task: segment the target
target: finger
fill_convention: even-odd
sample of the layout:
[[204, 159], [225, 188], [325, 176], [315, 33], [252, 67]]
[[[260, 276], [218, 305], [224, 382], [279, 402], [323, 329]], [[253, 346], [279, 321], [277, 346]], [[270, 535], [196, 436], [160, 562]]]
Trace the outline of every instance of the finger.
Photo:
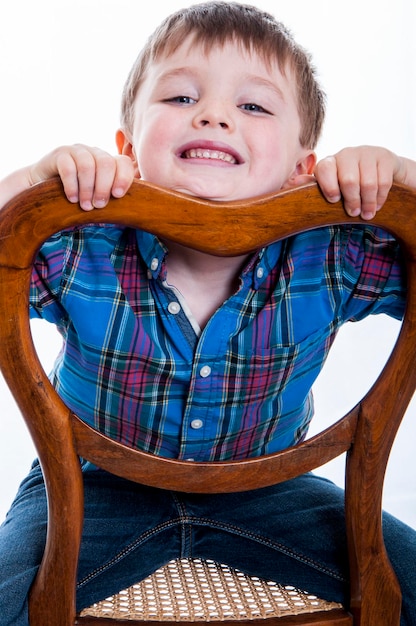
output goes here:
[[386, 199], [393, 180], [393, 153], [383, 149], [377, 149], [376, 154], [373, 148], [363, 148], [360, 161], [361, 191], [361, 217], [366, 220], [372, 219], [384, 203]]
[[72, 157], [76, 165], [78, 181], [78, 197], [80, 206], [84, 210], [90, 210], [94, 207], [93, 202], [96, 174], [96, 159], [92, 150], [83, 146], [73, 146], [71, 150]]
[[336, 202], [340, 200], [341, 193], [338, 180], [337, 163], [334, 156], [329, 156], [319, 161], [315, 169], [314, 173], [323, 194], [329, 202]]
[[133, 162], [130, 157], [123, 155], [117, 155], [115, 158], [116, 169], [111, 192], [114, 198], [119, 198], [125, 195], [132, 183], [136, 172], [135, 171]]
[[363, 219], [368, 220], [373, 218], [378, 210], [381, 208], [386, 200], [393, 181], [393, 168], [387, 151], [386, 155], [376, 161], [372, 158], [363, 158], [360, 165], [361, 181], [361, 215]]
[[376, 206], [376, 211], [380, 210], [384, 204], [387, 198], [393, 183], [393, 177], [394, 173], [393, 168], [385, 168], [383, 164], [379, 164], [378, 169], [378, 186]]
[[69, 152], [64, 152], [57, 154], [56, 163], [57, 172], [61, 178], [65, 194], [70, 202], [77, 203], [79, 199], [78, 173], [76, 164], [72, 156]]
[[93, 200], [93, 204], [94, 208], [101, 208], [106, 206], [111, 196], [118, 198], [123, 197], [130, 187], [133, 180], [135, 172], [132, 160], [128, 157], [123, 155], [118, 155], [114, 157], [103, 151], [95, 150], [94, 154], [96, 162], [96, 169], [95, 186]]
[[92, 206], [95, 208], [101, 208], [107, 205], [110, 198], [116, 173], [116, 162], [114, 157], [103, 151], [98, 149], [93, 149], [91, 152], [95, 160], [95, 181], [92, 199]]
[[348, 215], [356, 217], [361, 213], [361, 205], [360, 182], [361, 180], [359, 167], [356, 161], [352, 160], [344, 163], [343, 165], [338, 167], [339, 186], [343, 198], [344, 208]]
[[377, 210], [378, 204], [377, 202], [379, 185], [377, 162], [376, 163], [372, 157], [367, 159], [364, 155], [359, 164], [359, 181], [361, 201], [361, 217], [366, 220], [372, 219], [375, 215]]

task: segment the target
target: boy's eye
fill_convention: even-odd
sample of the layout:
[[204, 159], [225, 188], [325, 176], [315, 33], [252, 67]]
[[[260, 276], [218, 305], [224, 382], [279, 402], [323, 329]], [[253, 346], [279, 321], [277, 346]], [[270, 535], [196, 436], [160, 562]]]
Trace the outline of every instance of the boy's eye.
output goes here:
[[180, 104], [192, 104], [196, 103], [196, 100], [188, 96], [180, 95], [181, 96], [177, 96], [166, 99], [165, 102], [170, 102]]
[[269, 111], [268, 111], [261, 106], [254, 103], [247, 103], [240, 105], [240, 108], [246, 111], [252, 112], [269, 113]]

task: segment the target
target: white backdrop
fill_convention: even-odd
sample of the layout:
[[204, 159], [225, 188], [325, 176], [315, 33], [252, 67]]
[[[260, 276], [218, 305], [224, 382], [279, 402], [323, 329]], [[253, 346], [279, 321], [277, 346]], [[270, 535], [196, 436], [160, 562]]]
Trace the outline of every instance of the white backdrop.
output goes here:
[[[2, 89], [0, 124], [0, 178], [10, 171], [34, 160], [59, 144], [81, 142], [97, 145], [113, 152], [121, 89], [131, 65], [146, 37], [167, 13], [190, 3], [185, 0], [156, 0], [144, 4], [139, 0], [7, 0], [1, 3], [0, 78]], [[299, 41], [312, 52], [328, 97], [328, 115], [323, 139], [317, 153], [322, 157], [345, 146], [366, 143], [384, 145], [407, 157], [416, 158], [416, 39], [416, 3], [412, 0], [351, 0], [347, 3], [336, 0], [279, 0], [253, 0], [253, 4], [273, 13], [290, 27]], [[398, 324], [382, 317], [344, 329], [339, 338], [328, 363], [316, 387], [317, 415], [314, 430], [332, 421], [357, 399], [389, 351], [398, 329]], [[0, 382], [0, 519], [4, 514], [20, 480], [27, 471], [34, 452], [21, 419], [2, 381]], [[415, 432], [414, 407], [406, 417], [390, 460], [384, 506], [416, 528], [416, 473], [411, 457]], [[46, 368], [50, 367], [59, 345], [55, 331], [46, 324], [36, 323], [33, 331]], [[342, 484], [341, 465], [337, 462], [324, 469], [325, 473]]]

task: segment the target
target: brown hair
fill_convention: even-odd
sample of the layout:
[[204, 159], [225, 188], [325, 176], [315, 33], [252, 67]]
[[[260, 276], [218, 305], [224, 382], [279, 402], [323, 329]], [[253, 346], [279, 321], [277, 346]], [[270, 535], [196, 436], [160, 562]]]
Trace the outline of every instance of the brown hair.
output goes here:
[[213, 1], [195, 5], [178, 11], [167, 17], [150, 37], [132, 67], [123, 91], [121, 114], [121, 123], [124, 130], [131, 132], [133, 125], [133, 110], [136, 96], [150, 63], [176, 50], [188, 36], [192, 35], [194, 43], [202, 45], [207, 52], [214, 45], [222, 45], [232, 40], [241, 44], [249, 51], [254, 51], [262, 56], [267, 63], [277, 60], [283, 74], [288, 66], [292, 71], [296, 81], [298, 100], [298, 111], [301, 123], [300, 143], [304, 147], [311, 149], [315, 148], [322, 128], [325, 112], [325, 97], [316, 77], [309, 53], [295, 41], [288, 29], [271, 15], [252, 6], [231, 2]]

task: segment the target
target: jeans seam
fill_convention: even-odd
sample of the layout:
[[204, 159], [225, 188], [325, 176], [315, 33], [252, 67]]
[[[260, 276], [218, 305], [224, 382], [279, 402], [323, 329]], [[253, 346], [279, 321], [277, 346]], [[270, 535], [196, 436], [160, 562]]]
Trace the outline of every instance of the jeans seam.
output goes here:
[[186, 508], [184, 503], [180, 498], [178, 493], [172, 492], [172, 498], [177, 508], [178, 513], [181, 527], [181, 558], [184, 558], [188, 553], [192, 553], [192, 528], [191, 524], [185, 522], [189, 518], [186, 512]]
[[96, 568], [78, 582], [76, 588], [79, 589], [88, 583], [97, 576], [109, 569], [121, 561], [138, 547], [152, 537], [180, 523], [182, 518], [179, 518], [168, 521], [162, 524], [160, 524], [142, 534], [131, 543], [115, 555], [109, 561]]
[[280, 543], [271, 539], [255, 533], [251, 531], [244, 530], [238, 526], [217, 522], [208, 518], [188, 518], [182, 522], [202, 526], [207, 526], [228, 532], [249, 539], [273, 549], [285, 555], [309, 566], [333, 578], [342, 582], [347, 582], [347, 579], [321, 563], [311, 558], [301, 554], [292, 549], [287, 547]]
[[[336, 579], [342, 582], [346, 582], [345, 578], [316, 560], [301, 554], [292, 549], [287, 547], [280, 543], [271, 539], [231, 524], [222, 523], [206, 518], [192, 517], [186, 516], [184, 507], [181, 505], [180, 501], [174, 498], [179, 510], [179, 517], [159, 525], [141, 535], [137, 539], [127, 546], [106, 563], [95, 569], [77, 583], [77, 589], [79, 589], [88, 583], [94, 578], [118, 563], [146, 541], [160, 533], [179, 524], [181, 528], [182, 543], [181, 550], [181, 557], [185, 556], [184, 544], [186, 536], [187, 527], [191, 533], [192, 525], [201, 526], [207, 526], [246, 538], [271, 548], [283, 554]], [[192, 548], [192, 540], [190, 539], [190, 548]], [[192, 557], [192, 549], [188, 552]]]

